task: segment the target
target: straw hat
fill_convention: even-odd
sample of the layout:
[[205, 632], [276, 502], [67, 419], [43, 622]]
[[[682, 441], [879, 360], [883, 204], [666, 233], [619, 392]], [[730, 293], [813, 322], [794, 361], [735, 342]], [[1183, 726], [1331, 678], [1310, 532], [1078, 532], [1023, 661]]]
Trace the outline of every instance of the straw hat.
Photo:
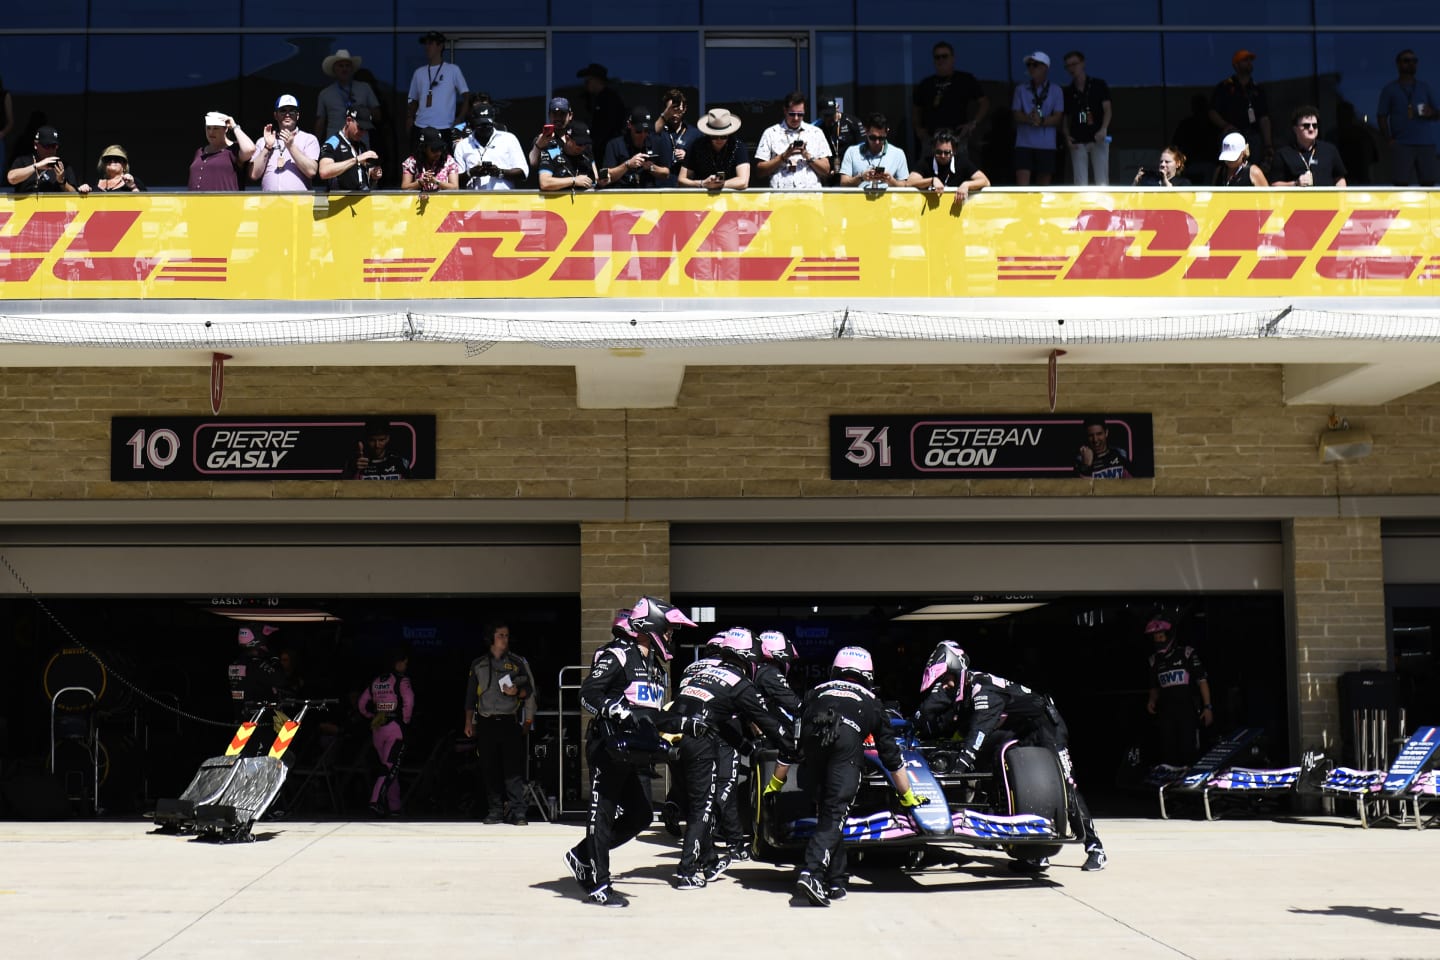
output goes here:
[[356, 71], [360, 68], [363, 61], [361, 57], [350, 53], [347, 49], [341, 48], [334, 53], [324, 58], [322, 62], [322, 72], [329, 76], [334, 76], [334, 66], [337, 61], [347, 60], [351, 62]]

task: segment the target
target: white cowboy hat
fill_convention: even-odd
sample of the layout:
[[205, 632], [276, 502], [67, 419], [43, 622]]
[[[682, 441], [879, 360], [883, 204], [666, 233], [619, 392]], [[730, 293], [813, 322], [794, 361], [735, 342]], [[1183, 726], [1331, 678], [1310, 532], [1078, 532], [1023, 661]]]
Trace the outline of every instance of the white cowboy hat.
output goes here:
[[346, 60], [351, 61], [357, 71], [363, 63], [361, 56], [351, 55], [347, 49], [341, 48], [333, 54], [326, 57], [322, 62], [322, 72], [329, 76], [334, 76], [334, 66], [337, 61]]
[[741, 128], [741, 119], [723, 108], [712, 108], [695, 124], [701, 132], [709, 136], [719, 137], [732, 135]]

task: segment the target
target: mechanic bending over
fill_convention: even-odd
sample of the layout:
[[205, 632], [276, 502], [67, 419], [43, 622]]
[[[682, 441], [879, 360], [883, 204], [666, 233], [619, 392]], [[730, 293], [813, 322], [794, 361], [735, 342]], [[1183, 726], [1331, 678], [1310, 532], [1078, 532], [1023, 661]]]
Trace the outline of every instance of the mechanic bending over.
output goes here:
[[[1022, 745], [1042, 746], [1054, 750], [1058, 757], [1069, 788], [1070, 811], [1088, 856], [1082, 869], [1088, 871], [1103, 870], [1107, 857], [1086, 803], [1074, 781], [1068, 746], [1068, 728], [1051, 698], [995, 675], [971, 670], [968, 655], [953, 641], [942, 641], [931, 654], [922, 678], [923, 699], [916, 716], [916, 729], [925, 737], [945, 737], [959, 731], [961, 746], [954, 771], [962, 773], [973, 769], [988, 737], [1000, 730], [1017, 738]], [[1026, 861], [1036, 870], [1046, 868], [1047, 860]]]

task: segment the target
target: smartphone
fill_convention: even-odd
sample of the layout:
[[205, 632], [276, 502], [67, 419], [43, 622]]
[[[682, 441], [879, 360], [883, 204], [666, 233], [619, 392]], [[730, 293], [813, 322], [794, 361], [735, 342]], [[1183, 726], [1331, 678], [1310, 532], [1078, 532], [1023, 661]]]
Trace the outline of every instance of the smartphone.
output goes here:
[[544, 124], [543, 131], [546, 136], [553, 136], [555, 132], [555, 126], [551, 123]]

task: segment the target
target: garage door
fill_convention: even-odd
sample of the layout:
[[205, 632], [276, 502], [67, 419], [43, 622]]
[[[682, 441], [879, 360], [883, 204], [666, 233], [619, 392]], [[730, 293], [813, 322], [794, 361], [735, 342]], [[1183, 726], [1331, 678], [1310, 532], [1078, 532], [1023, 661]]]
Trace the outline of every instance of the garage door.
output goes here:
[[[580, 585], [579, 532], [575, 525], [434, 524], [412, 525], [179, 524], [129, 525], [0, 527], [0, 549], [36, 594], [51, 596], [181, 596], [314, 594], [333, 595], [577, 594]], [[9, 570], [0, 569], [0, 595], [22, 594], [23, 588]]]
[[1382, 543], [1385, 584], [1432, 584], [1440, 581], [1440, 524], [1432, 520], [1397, 520], [1382, 522]]
[[1280, 524], [1261, 522], [1168, 523], [1068, 522], [1064, 523], [702, 524], [672, 526], [672, 590], [676, 593], [736, 593], [753, 594], [917, 592], [1224, 592], [1279, 591], [1283, 587]]

